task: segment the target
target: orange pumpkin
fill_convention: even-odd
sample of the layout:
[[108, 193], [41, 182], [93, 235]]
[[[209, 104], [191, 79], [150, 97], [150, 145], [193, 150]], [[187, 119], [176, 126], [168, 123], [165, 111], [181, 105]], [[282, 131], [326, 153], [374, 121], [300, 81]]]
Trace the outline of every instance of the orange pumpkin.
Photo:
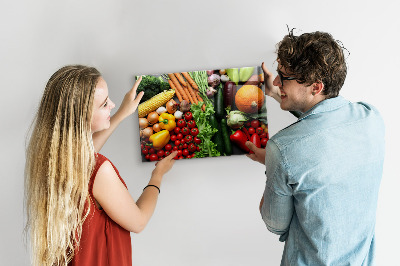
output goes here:
[[264, 97], [265, 97], [263, 92], [258, 86], [252, 85], [243, 85], [237, 92], [235, 96], [235, 103], [238, 109], [239, 110], [246, 113], [254, 113], [258, 112], [261, 108], [264, 102]]

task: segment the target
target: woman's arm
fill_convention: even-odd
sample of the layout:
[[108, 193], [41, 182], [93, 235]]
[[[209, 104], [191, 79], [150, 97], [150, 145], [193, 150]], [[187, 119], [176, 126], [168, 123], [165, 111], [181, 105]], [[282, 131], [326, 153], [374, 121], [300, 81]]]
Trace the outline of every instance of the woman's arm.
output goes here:
[[[151, 217], [155, 209], [159, 193], [158, 189], [152, 186], [145, 188], [139, 199], [135, 202], [126, 188], [120, 180], [118, 176], [110, 162], [106, 160], [100, 167], [95, 178], [93, 188], [93, 195], [96, 200], [111, 219], [127, 230], [132, 232], [139, 233], [144, 229]], [[156, 168], [153, 170], [151, 178], [148, 184], [160, 187], [163, 176], [170, 170], [174, 163], [173, 158], [177, 155], [177, 151], [175, 151], [156, 164]]]
[[145, 92], [141, 92], [136, 96], [136, 92], [139, 85], [143, 77], [140, 77], [135, 83], [132, 88], [125, 96], [121, 105], [115, 114], [111, 117], [110, 122], [110, 128], [94, 133], [92, 136], [94, 147], [96, 152], [99, 152], [110, 136], [113, 132], [124, 119], [130, 115], [135, 112], [144, 93]]

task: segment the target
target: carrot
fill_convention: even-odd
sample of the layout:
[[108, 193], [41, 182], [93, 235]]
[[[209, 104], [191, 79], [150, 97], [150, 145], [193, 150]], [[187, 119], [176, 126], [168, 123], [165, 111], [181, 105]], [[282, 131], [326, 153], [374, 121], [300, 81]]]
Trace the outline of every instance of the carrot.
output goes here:
[[[199, 99], [197, 100], [204, 103], [204, 101], [200, 95], [198, 91], [196, 92], [195, 93], [197, 97]], [[204, 112], [205, 110], [205, 104], [203, 104], [202, 109]]]
[[198, 91], [199, 89], [197, 85], [190, 76], [187, 72], [182, 72], [183, 75], [190, 84], [192, 87], [193, 88]]
[[170, 79], [173, 83], [175, 86], [175, 87], [180, 95], [182, 96], [183, 100], [189, 101], [190, 103], [189, 98], [182, 87], [179, 83], [177, 79], [174, 74], [170, 73], [168, 75]]
[[183, 78], [180, 73], [174, 73], [174, 74], [184, 89], [186, 87], [186, 83], [184, 79]]
[[187, 82], [187, 88], [189, 92], [192, 97], [193, 100], [196, 105], [198, 102], [196, 94], [192, 88], [189, 82]]
[[185, 92], [189, 98], [190, 102], [190, 103], [194, 103], [194, 101], [191, 94], [190, 93], [187, 87], [184, 88]]
[[178, 98], [181, 103], [183, 99], [182, 98], [181, 94], [179, 92], [176, 88], [172, 81], [169, 79], [168, 78], [168, 82], [172, 90], [173, 88], [175, 91], [175, 93]]

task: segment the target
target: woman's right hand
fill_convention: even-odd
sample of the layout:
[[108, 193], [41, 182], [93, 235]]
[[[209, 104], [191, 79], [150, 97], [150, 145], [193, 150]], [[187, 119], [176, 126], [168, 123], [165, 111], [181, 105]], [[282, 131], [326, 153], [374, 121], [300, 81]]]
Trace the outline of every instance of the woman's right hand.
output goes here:
[[276, 99], [280, 104], [281, 100], [280, 96], [281, 96], [279, 87], [273, 85], [274, 77], [270, 71], [268, 70], [263, 62], [261, 66], [264, 73], [265, 92], [265, 94]]

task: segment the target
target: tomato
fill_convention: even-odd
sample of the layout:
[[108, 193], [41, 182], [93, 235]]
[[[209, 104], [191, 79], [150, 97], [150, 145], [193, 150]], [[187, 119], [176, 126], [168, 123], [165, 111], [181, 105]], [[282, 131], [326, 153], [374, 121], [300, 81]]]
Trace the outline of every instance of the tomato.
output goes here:
[[187, 125], [190, 129], [195, 127], [196, 125], [195, 121], [193, 120], [189, 120], [187, 123]]
[[184, 119], [179, 119], [177, 122], [177, 126], [180, 128], [182, 128], [186, 126], [186, 123]]
[[248, 130], [248, 132], [251, 136], [252, 135], [257, 131], [252, 127], [251, 126]]
[[259, 127], [260, 125], [260, 124], [259, 120], [255, 120], [257, 119], [251, 121], [251, 127], [253, 127], [255, 129]]
[[158, 160], [158, 156], [155, 154], [151, 154], [150, 157], [150, 161], [157, 161]]
[[181, 140], [183, 138], [183, 134], [182, 133], [178, 133], [176, 136], [177, 140]]
[[199, 134], [199, 130], [196, 128], [192, 128], [190, 132], [192, 136], [197, 136]]
[[184, 115], [186, 121], [192, 120], [193, 118], [193, 116], [191, 112], [186, 112]]
[[174, 143], [175, 146], [179, 146], [181, 143], [181, 141], [180, 140], [176, 140]]
[[197, 146], [195, 144], [191, 143], [190, 143], [188, 147], [188, 150], [193, 153], [194, 152], [197, 150]]
[[141, 149], [145, 148], [144, 147], [144, 144], [142, 142], [141, 144]]
[[150, 155], [148, 153], [145, 157], [146, 160], [149, 160], [150, 159]]
[[183, 135], [188, 135], [190, 133], [190, 129], [187, 127], [183, 127], [181, 132], [182, 132]]
[[182, 150], [178, 150], [177, 156], [179, 157], [182, 156]]
[[194, 137], [194, 141], [196, 144], [200, 144], [201, 143], [201, 139], [197, 137]]
[[260, 134], [260, 138], [263, 139], [261, 138], [266, 138], [267, 137], [267, 133], [263, 132], [265, 133]]
[[183, 149], [184, 149], [188, 148], [188, 144], [184, 143], [183, 145]]
[[165, 154], [164, 150], [160, 150], [157, 152], [157, 156], [159, 157], [163, 157]]
[[178, 146], [174, 146], [172, 149], [173, 151], [177, 151], [178, 150]]
[[256, 129], [256, 133], [259, 135], [263, 133], [265, 131], [260, 127], [259, 127]]
[[147, 148], [142, 148], [142, 154], [147, 155], [149, 151]]
[[170, 135], [170, 140], [173, 142], [177, 140], [177, 136], [176, 135], [172, 135], [171, 137]]
[[246, 121], [248, 122], [245, 122], [245, 127], [250, 127], [251, 126], [251, 122], [250, 121]]
[[184, 139], [186, 143], [190, 143], [193, 139], [194, 138], [190, 135], [186, 135]]
[[165, 154], [165, 156], [168, 156], [172, 153], [170, 151], [166, 151]]
[[199, 146], [197, 146], [197, 151], [200, 151], [201, 150]]
[[155, 154], [156, 152], [154, 148], [150, 148], [148, 152], [150, 154]]
[[181, 133], [180, 132], [180, 127], [175, 127], [174, 130], [173, 130], [175, 134]]
[[171, 144], [167, 144], [164, 148], [167, 152], [168, 151], [172, 150], [172, 145]]
[[186, 149], [185, 148], [182, 152], [183, 157], [184, 156], [188, 156], [189, 155], [189, 151]]
[[183, 148], [184, 143], [183, 145], [182, 143], [178, 145], [178, 150], [182, 150]]
[[264, 147], [266, 146], [268, 139], [266, 138], [262, 138], [261, 141], [261, 146]]

